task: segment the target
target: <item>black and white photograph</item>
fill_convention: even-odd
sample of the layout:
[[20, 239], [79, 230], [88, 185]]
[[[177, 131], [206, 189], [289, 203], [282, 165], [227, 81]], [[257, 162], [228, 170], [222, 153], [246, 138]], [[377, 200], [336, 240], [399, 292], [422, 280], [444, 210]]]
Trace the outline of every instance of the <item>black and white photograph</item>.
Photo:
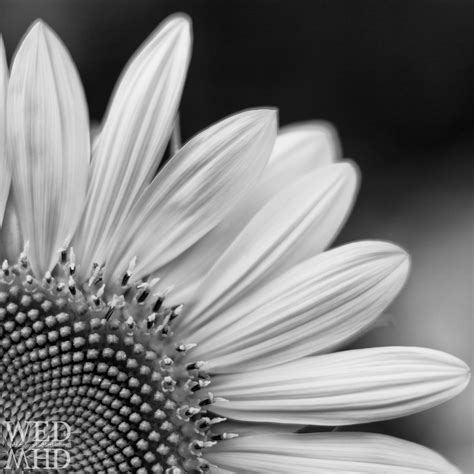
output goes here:
[[474, 130], [474, 0], [0, 0], [0, 473], [175, 474], [474, 474], [474, 391], [469, 377], [473, 361], [474, 200], [473, 195]]

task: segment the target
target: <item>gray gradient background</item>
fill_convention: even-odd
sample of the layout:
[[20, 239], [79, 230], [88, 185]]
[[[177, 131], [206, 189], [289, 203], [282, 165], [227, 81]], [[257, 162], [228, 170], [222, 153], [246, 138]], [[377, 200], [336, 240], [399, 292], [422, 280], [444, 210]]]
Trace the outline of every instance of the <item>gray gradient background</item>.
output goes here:
[[[361, 168], [363, 181], [355, 210], [337, 242], [369, 238], [387, 239], [401, 244], [412, 256], [413, 269], [406, 288], [390, 310], [393, 322], [389, 327], [376, 329], [357, 342], [356, 346], [391, 345], [420, 345], [448, 351], [472, 364], [472, 161], [474, 153], [474, 2], [457, 0], [364, 1], [358, 0], [297, 0], [183, 1], [137, 0], [0, 0], [0, 25], [9, 58], [27, 26], [38, 16], [47, 21], [64, 40], [79, 68], [89, 102], [91, 118], [100, 119], [117, 76], [130, 55], [163, 18], [174, 11], [186, 11], [194, 18], [194, 54], [181, 108], [184, 138], [226, 115], [249, 106], [272, 105], [279, 107], [281, 124], [314, 118], [332, 121], [339, 130], [345, 155], [354, 159]], [[411, 417], [360, 427], [406, 438], [437, 449], [468, 473], [473, 472], [472, 446], [473, 442], [472, 384], [461, 396], [439, 407]]]

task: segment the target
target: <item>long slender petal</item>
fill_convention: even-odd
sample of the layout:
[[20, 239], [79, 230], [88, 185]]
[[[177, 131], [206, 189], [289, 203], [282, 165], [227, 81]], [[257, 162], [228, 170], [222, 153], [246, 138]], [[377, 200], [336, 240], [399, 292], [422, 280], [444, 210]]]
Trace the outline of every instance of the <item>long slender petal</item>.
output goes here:
[[213, 372], [225, 373], [260, 369], [306, 356], [331, 350], [371, 325], [391, 302], [403, 285], [408, 274], [409, 262], [407, 254], [400, 248], [390, 243], [373, 241], [364, 241], [349, 244], [323, 253], [303, 262], [261, 288], [255, 293], [223, 312], [192, 334], [192, 341], [198, 344], [192, 355], [209, 361]]
[[282, 473], [319, 474], [333, 473], [344, 474], [379, 474], [383, 473], [398, 474], [455, 474], [459, 472], [454, 466], [437, 453], [423, 446], [389, 436], [367, 433], [339, 433], [287, 434], [267, 434], [238, 438], [221, 443], [206, 452], [206, 458], [216, 465], [234, 472], [244, 472], [250, 474]]
[[211, 269], [199, 289], [199, 302], [184, 315], [181, 323], [193, 332], [243, 295], [263, 284], [265, 280], [283, 271], [290, 266], [318, 253], [332, 240], [348, 212], [349, 204], [352, 200], [358, 177], [353, 167], [348, 163], [340, 163], [321, 168], [289, 185], [270, 201], [250, 222], [243, 231]]
[[115, 92], [109, 110], [94, 151], [91, 178], [84, 217], [76, 241], [76, 250], [83, 263], [82, 270], [87, 272], [92, 261], [103, 261], [112, 235], [125, 218], [138, 197], [153, 178], [169, 138], [181, 95], [190, 57], [191, 39], [191, 26], [188, 18], [181, 15], [174, 15], [163, 22], [127, 66]]
[[11, 179], [11, 170], [7, 160], [6, 141], [6, 108], [7, 98], [8, 76], [8, 69], [3, 41], [0, 35], [0, 227], [2, 224], [7, 200], [9, 194]]
[[109, 242], [110, 248], [107, 262], [117, 278], [125, 271], [131, 259], [137, 256], [136, 278], [148, 275], [178, 256], [221, 221], [226, 214], [258, 180], [271, 152], [276, 134], [276, 111], [268, 109], [256, 109], [234, 115], [218, 123], [196, 136], [183, 147], [162, 170], [137, 202], [129, 217], [118, 230], [116, 238]]
[[216, 403], [213, 410], [220, 415], [236, 419], [257, 422], [302, 423], [334, 426], [364, 423], [400, 417], [424, 410], [448, 400], [462, 391], [469, 381], [469, 370], [465, 363], [451, 355], [435, 350], [412, 347], [385, 347], [348, 351], [306, 358], [261, 371], [219, 376], [213, 379], [213, 391], [229, 401]]
[[[319, 167], [328, 165], [339, 158], [339, 147], [335, 133], [330, 126], [320, 122], [296, 123], [280, 129], [268, 165], [265, 169], [258, 184], [252, 188], [230, 212], [223, 221], [186, 252], [162, 269], [159, 274], [164, 286], [174, 286], [169, 302], [190, 304], [195, 290], [211, 267], [260, 209], [282, 190], [285, 186], [298, 180]], [[347, 213], [351, 207], [351, 202], [350, 198], [346, 201]]]
[[24, 238], [30, 243], [30, 256], [34, 270], [38, 275], [54, 266], [58, 250], [73, 233], [81, 213], [86, 191], [89, 154], [89, 128], [87, 107], [79, 76], [66, 49], [57, 36], [43, 22], [36, 22], [26, 35], [15, 56], [8, 88], [7, 111], [7, 137], [13, 175], [12, 185]]

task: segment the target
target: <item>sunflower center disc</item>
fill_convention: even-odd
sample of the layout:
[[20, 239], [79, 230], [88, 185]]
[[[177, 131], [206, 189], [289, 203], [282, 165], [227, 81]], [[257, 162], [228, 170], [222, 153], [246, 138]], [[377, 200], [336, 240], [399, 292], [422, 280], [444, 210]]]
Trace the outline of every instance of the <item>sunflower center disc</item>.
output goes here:
[[[218, 438], [210, 433], [211, 424], [222, 420], [206, 417], [205, 406], [212, 402], [212, 394], [198, 398], [197, 393], [209, 383], [209, 377], [199, 369], [199, 364], [185, 364], [184, 357], [186, 346], [173, 344], [163, 325], [159, 335], [130, 322], [120, 311], [110, 318], [110, 309], [93, 310], [84, 298], [77, 299], [78, 293], [51, 287], [32, 278], [29, 273], [19, 271], [17, 266], [8, 268], [4, 265], [0, 286], [0, 391], [2, 398], [0, 409], [0, 468], [5, 468], [10, 449], [24, 448], [27, 463], [38, 444], [31, 436], [27, 444], [16, 432], [16, 440], [11, 437], [12, 426], [20, 425], [25, 431], [27, 425], [36, 422], [61, 422], [71, 430], [66, 451], [70, 457], [68, 472], [112, 472], [161, 473], [204, 472], [209, 467], [201, 455], [202, 449], [215, 443]], [[51, 466], [46, 456], [39, 467], [45, 469]], [[5, 427], [10, 424], [10, 433]]]

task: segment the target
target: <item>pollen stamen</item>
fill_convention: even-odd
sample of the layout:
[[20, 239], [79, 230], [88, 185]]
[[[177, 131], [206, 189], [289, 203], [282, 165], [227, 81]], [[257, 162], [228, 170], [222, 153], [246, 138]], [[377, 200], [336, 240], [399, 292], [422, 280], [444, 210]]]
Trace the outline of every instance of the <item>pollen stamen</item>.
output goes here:
[[31, 274], [26, 252], [22, 253], [17, 265], [10, 266], [6, 259], [2, 264], [0, 274], [0, 389], [4, 397], [0, 411], [0, 418], [12, 421], [29, 419], [65, 421], [73, 430], [70, 453], [81, 472], [164, 472], [168, 473], [207, 472], [210, 465], [201, 457], [207, 448], [234, 435], [212, 433], [212, 426], [226, 420], [214, 416], [206, 410], [217, 400], [211, 393], [202, 394], [202, 390], [211, 383], [204, 361], [187, 362], [185, 357], [195, 344], [175, 344], [172, 323], [183, 310], [183, 305], [165, 306], [167, 291], [150, 296], [159, 279], [130, 284], [137, 259], [132, 260], [115, 293], [103, 283], [104, 265], [95, 264], [86, 285], [82, 286], [76, 278], [76, 262], [73, 250], [65, 247], [58, 252], [58, 264], [53, 272], [47, 272], [40, 281]]

